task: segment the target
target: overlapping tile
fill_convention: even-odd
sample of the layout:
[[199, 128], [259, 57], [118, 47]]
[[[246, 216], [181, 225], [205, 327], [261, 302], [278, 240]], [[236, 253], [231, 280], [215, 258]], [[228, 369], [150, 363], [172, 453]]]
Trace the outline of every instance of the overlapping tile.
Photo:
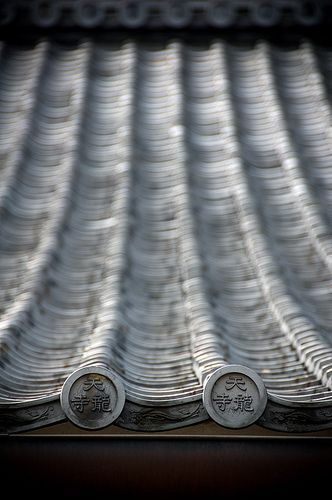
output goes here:
[[[79, 369], [84, 374], [72, 399], [79, 414], [89, 405], [93, 412], [111, 412], [110, 393], [94, 367], [116, 374], [125, 391], [125, 404], [116, 424], [138, 430], [160, 430], [183, 426], [210, 418], [213, 403], [222, 415], [232, 407], [234, 416], [254, 412], [251, 384], [260, 379], [267, 395], [266, 410], [256, 418], [261, 425], [288, 430], [314, 430], [332, 425], [331, 261], [331, 86], [332, 50], [309, 39], [299, 39], [295, 45], [273, 43], [263, 38], [241, 41], [212, 37], [189, 40], [174, 36], [155, 39], [127, 36], [109, 39], [85, 36], [73, 42], [46, 37], [29, 46], [3, 41], [0, 62], [1, 185], [0, 244], [1, 313], [0, 396], [1, 423], [5, 433], [51, 424], [67, 417], [59, 399], [66, 381]], [[230, 377], [207, 394], [216, 373]], [[287, 420], [296, 409], [302, 417], [294, 424]]]

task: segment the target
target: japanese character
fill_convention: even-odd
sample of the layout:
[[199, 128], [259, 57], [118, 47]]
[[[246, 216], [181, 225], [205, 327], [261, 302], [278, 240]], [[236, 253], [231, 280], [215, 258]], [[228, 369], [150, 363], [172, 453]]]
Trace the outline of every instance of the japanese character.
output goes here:
[[254, 411], [254, 410], [251, 406], [253, 401], [252, 400], [252, 396], [244, 396], [241, 394], [237, 395], [239, 396], [234, 397], [234, 399], [235, 407], [233, 408], [235, 411], [240, 410], [241, 412], [246, 411]]
[[221, 395], [217, 395], [213, 400], [216, 404], [220, 411], [225, 411], [227, 406], [228, 405], [232, 402], [232, 398], [229, 397], [229, 395], [223, 394]]
[[98, 390], [100, 391], [104, 391], [105, 389], [103, 382], [103, 381], [93, 378], [88, 378], [88, 379], [84, 381], [84, 385], [83, 389], [84, 391], [88, 391], [93, 387]]
[[100, 395], [92, 398], [91, 400], [93, 404], [92, 411], [104, 412], [108, 412], [112, 411], [110, 407], [110, 396], [100, 396]]
[[248, 390], [247, 389], [245, 386], [245, 382], [242, 377], [233, 376], [229, 376], [229, 377], [226, 381], [226, 390], [230, 390], [236, 387], [241, 390], [244, 391]]
[[86, 395], [81, 395], [79, 396], [75, 396], [71, 401], [71, 406], [75, 407], [75, 409], [81, 413], [84, 411], [84, 407], [88, 404], [90, 400], [88, 399]]

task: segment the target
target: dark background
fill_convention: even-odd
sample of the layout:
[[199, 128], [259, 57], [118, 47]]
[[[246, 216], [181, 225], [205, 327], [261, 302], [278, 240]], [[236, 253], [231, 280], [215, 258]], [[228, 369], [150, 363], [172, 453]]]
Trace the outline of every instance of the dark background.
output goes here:
[[47, 498], [56, 495], [66, 498], [93, 498], [97, 495], [107, 498], [128, 494], [157, 498], [174, 495], [213, 495], [214, 498], [258, 498], [267, 498], [283, 495], [325, 495], [329, 499], [331, 487], [332, 430], [302, 434], [277, 432], [254, 425], [246, 429], [228, 430], [213, 422], [208, 421], [176, 430], [152, 433], [135, 432], [111, 426], [105, 430], [93, 431], [82, 430], [67, 422], [28, 432], [0, 438], [1, 475], [3, 487], [8, 481], [11, 495], [20, 494], [33, 495], [33, 498]]

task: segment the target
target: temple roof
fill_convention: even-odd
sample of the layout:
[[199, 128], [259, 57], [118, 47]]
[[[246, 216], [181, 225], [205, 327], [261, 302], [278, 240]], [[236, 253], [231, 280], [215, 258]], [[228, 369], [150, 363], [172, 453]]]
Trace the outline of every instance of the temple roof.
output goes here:
[[306, 36], [273, 40], [262, 36], [232, 37], [214, 34], [188, 38], [173, 33], [159, 38], [127, 33], [109, 37], [84, 34], [73, 38], [42, 36], [26, 43], [3, 39], [0, 57], [0, 181], [0, 419], [3, 432], [18, 432], [68, 420], [88, 430], [114, 424], [133, 430], [155, 430], [175, 428], [211, 419], [227, 427], [241, 427], [256, 422], [266, 428], [301, 431], [331, 428], [332, 418], [332, 128], [332, 47]]
[[332, 21], [332, 9], [331, 0], [205, 0], [43, 0], [2, 0], [0, 7], [0, 24], [3, 28], [17, 26], [23, 27], [32, 26], [36, 28], [48, 29], [56, 27], [72, 28], [142, 29], [199, 29], [206, 28], [210, 29], [247, 28], [257, 27], [264, 28], [285, 27], [292, 30], [297, 26], [304, 28], [316, 26], [330, 26]]

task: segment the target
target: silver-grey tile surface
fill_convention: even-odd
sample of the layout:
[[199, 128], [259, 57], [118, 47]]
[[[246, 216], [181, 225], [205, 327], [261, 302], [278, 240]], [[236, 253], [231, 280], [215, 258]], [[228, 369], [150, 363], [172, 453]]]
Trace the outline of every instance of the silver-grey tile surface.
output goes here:
[[204, 380], [216, 369], [229, 363], [247, 366], [262, 376], [270, 399], [284, 405], [332, 404], [332, 49], [304, 38], [293, 44], [280, 44], [262, 39], [238, 42], [218, 37], [188, 41], [175, 36], [157, 41], [127, 36], [114, 40], [85, 37], [73, 43], [47, 38], [28, 46], [2, 41], [0, 61], [0, 407], [34, 403], [59, 394], [66, 378], [79, 367], [98, 365], [112, 368], [123, 381], [128, 402], [161, 407], [201, 400]]

